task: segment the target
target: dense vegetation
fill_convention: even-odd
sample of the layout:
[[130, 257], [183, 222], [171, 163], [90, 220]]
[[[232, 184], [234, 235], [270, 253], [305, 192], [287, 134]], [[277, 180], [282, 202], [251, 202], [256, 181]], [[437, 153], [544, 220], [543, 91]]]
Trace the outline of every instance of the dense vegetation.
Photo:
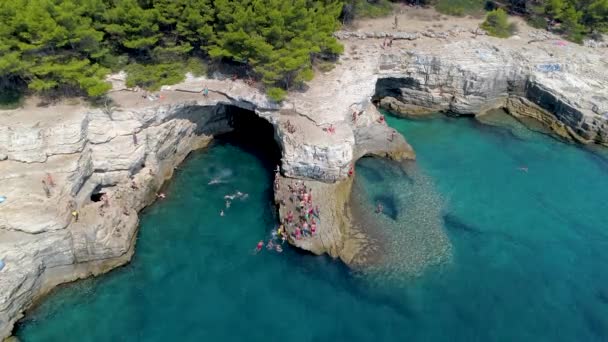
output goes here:
[[[511, 5], [513, 10], [526, 14], [532, 23], [536, 23], [537, 27], [549, 27], [556, 31], [566, 35], [569, 39], [580, 42], [584, 36], [589, 35], [597, 36], [598, 33], [608, 33], [608, 0], [511, 0]], [[549, 20], [548, 24], [545, 18]]]
[[180, 81], [186, 71], [204, 72], [201, 59], [230, 61], [247, 69], [252, 78], [261, 80], [269, 93], [279, 98], [287, 88], [298, 85], [312, 77], [312, 63], [315, 58], [327, 58], [342, 52], [342, 47], [331, 34], [338, 28], [342, 4], [339, 0], [59, 0], [13, 0], [0, 2], [0, 92], [18, 89], [28, 89], [41, 93], [98, 96], [110, 89], [104, 78], [109, 72], [125, 69], [129, 72], [128, 84], [155, 89], [161, 85]]
[[[218, 61], [230, 63], [253, 79], [259, 80], [273, 99], [280, 99], [288, 88], [300, 85], [313, 77], [313, 63], [317, 62], [320, 69], [330, 69], [328, 62], [343, 50], [332, 34], [341, 24], [357, 17], [372, 17], [389, 14], [393, 7], [390, 0], [9, 0], [0, 1], [0, 102], [14, 100], [27, 91], [51, 95], [78, 95], [99, 96], [109, 89], [104, 76], [113, 71], [124, 70], [128, 72], [127, 85], [153, 89], [182, 80], [186, 71], [199, 75], [206, 73], [206, 63]], [[532, 24], [562, 33], [572, 40], [579, 41], [585, 36], [608, 31], [608, 0], [401, 0], [420, 5], [436, 5], [439, 11], [458, 15], [482, 13], [483, 9], [501, 8], [526, 16]], [[492, 34], [503, 37], [510, 29], [503, 12], [490, 12], [484, 26]]]
[[489, 35], [497, 37], [504, 38], [511, 36], [515, 32], [516, 28], [514, 24], [508, 22], [508, 14], [501, 8], [488, 12], [486, 19], [481, 25], [481, 28], [488, 32]]
[[532, 25], [541, 28], [548, 28], [564, 35], [571, 40], [579, 42], [586, 36], [602, 33], [608, 33], [608, 0], [418, 0], [427, 4], [435, 4], [438, 11], [446, 14], [457, 15], [478, 14], [484, 10], [490, 10], [501, 8], [526, 17]]

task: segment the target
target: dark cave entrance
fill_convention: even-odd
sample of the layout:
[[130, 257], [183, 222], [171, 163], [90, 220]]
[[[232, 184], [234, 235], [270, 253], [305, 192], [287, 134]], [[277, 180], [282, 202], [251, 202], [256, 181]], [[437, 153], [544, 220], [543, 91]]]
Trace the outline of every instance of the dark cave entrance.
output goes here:
[[230, 105], [225, 105], [225, 111], [229, 124], [234, 129], [230, 132], [218, 135], [215, 138], [218, 143], [223, 143], [235, 145], [254, 155], [260, 159], [266, 168], [270, 171], [274, 170], [281, 160], [281, 150], [275, 136], [275, 128], [270, 122], [265, 119], [260, 117], [253, 111]]

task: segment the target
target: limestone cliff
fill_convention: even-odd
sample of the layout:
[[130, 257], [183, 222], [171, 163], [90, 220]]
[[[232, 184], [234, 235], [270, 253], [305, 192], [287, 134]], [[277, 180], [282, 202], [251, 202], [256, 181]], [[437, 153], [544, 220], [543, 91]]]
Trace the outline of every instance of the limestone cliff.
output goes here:
[[415, 115], [428, 112], [442, 111], [457, 114], [481, 115], [490, 109], [503, 107], [516, 116], [528, 116], [545, 123], [560, 136], [586, 143], [608, 144], [608, 68], [600, 53], [588, 53], [563, 47], [547, 50], [516, 45], [517, 49], [502, 45], [493, 38], [486, 41], [475, 40], [459, 41], [438, 45], [428, 51], [411, 49], [384, 53], [380, 61], [380, 76], [376, 88], [376, 97], [383, 106], [394, 111]]
[[[348, 122], [342, 112], [331, 124], [332, 128], [293, 111], [291, 102], [282, 108], [269, 101], [255, 89], [239, 81], [191, 80], [163, 91], [160, 98], [144, 97], [139, 93], [120, 91], [110, 94], [115, 103], [96, 108], [79, 105], [58, 104], [44, 109], [30, 102], [24, 109], [0, 112], [0, 188], [6, 199], [0, 206], [0, 257], [7, 264], [0, 272], [0, 337], [9, 336], [14, 323], [31, 303], [58, 284], [105, 272], [129, 261], [133, 253], [138, 224], [138, 212], [157, 198], [156, 194], [165, 180], [171, 177], [174, 169], [192, 150], [203, 147], [216, 135], [232, 130], [230, 106], [248, 110], [272, 123], [275, 129], [275, 138], [282, 151], [281, 165], [285, 176], [327, 182], [343, 180], [356, 159], [365, 154], [388, 155], [399, 159], [413, 154], [410, 147], [401, 136], [396, 136], [390, 146], [385, 143], [390, 130], [386, 125], [378, 122], [379, 115], [368, 99], [357, 124]], [[340, 226], [333, 232], [333, 224], [327, 224], [328, 239], [325, 244], [316, 247], [315, 252], [339, 256], [348, 230], [348, 221], [342, 220], [344, 202], [325, 211], [324, 217], [334, 217]], [[211, 91], [208, 97], [201, 96], [200, 89], [202, 81], [207, 83]], [[72, 214], [73, 210], [78, 213], [78, 221]], [[330, 202], [334, 193], [328, 192]]]

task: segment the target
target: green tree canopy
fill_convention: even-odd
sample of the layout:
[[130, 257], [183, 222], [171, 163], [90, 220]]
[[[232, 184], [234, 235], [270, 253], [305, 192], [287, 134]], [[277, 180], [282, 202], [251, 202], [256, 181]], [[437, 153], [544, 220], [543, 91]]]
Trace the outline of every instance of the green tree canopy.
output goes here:
[[342, 2], [338, 0], [12, 0], [0, 2], [0, 92], [4, 88], [27, 87], [33, 91], [44, 92], [62, 91], [70, 94], [83, 92], [91, 96], [100, 95], [109, 89], [103, 79], [110, 69], [126, 69], [133, 72], [128, 83], [155, 88], [161, 83], [182, 79], [178, 75], [188, 68], [200, 69], [191, 57], [226, 59], [249, 66], [253, 72], [266, 86], [286, 89], [312, 78], [312, 61], [315, 55], [341, 53], [342, 47], [331, 34], [338, 28]]

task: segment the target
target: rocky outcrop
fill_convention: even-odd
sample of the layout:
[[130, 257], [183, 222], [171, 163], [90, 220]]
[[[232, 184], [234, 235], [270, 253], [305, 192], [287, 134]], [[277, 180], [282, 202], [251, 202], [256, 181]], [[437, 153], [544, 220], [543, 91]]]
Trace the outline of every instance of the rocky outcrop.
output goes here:
[[560, 136], [586, 143], [593, 142], [608, 146], [608, 68], [601, 59], [601, 54], [561, 51], [562, 45], [547, 52], [539, 49], [528, 51], [524, 48], [516, 49], [503, 46], [495, 41], [466, 40], [445, 44], [431, 51], [411, 50], [381, 54], [379, 70], [380, 74], [376, 87], [376, 98], [384, 108], [412, 115], [441, 111], [461, 115], [481, 115], [491, 109], [500, 107], [508, 109], [517, 116], [529, 116], [547, 124]]
[[[294, 109], [304, 106], [297, 99], [281, 107], [267, 100], [265, 96], [241, 82], [191, 79], [183, 84], [167, 88], [157, 97], [142, 97], [140, 93], [121, 91], [110, 94], [113, 101], [97, 109], [81, 105], [59, 105], [43, 108], [29, 104], [23, 109], [0, 112], [0, 188], [6, 199], [0, 206], [0, 257], [6, 264], [0, 272], [0, 337], [8, 336], [15, 321], [21, 317], [23, 310], [58, 284], [102, 273], [129, 261], [134, 251], [138, 222], [138, 212], [153, 201], [163, 182], [171, 177], [174, 169], [192, 150], [203, 147], [216, 135], [232, 130], [232, 108], [248, 110], [274, 125], [275, 138], [282, 151], [281, 167], [285, 177], [304, 179], [326, 195], [327, 205], [322, 215], [325, 224], [322, 243], [298, 246], [320, 254], [325, 253], [348, 260], [347, 253], [356, 253], [348, 242], [349, 224], [344, 207], [350, 191], [348, 172], [357, 158], [367, 154], [384, 155], [399, 159], [413, 157], [413, 152], [402, 136], [392, 134], [370, 101], [371, 89], [367, 98], [330, 115], [319, 115], [308, 108], [299, 112]], [[357, 123], [346, 120], [348, 107], [359, 111]], [[209, 97], [203, 97], [198, 89], [204, 81], [210, 88]]]

